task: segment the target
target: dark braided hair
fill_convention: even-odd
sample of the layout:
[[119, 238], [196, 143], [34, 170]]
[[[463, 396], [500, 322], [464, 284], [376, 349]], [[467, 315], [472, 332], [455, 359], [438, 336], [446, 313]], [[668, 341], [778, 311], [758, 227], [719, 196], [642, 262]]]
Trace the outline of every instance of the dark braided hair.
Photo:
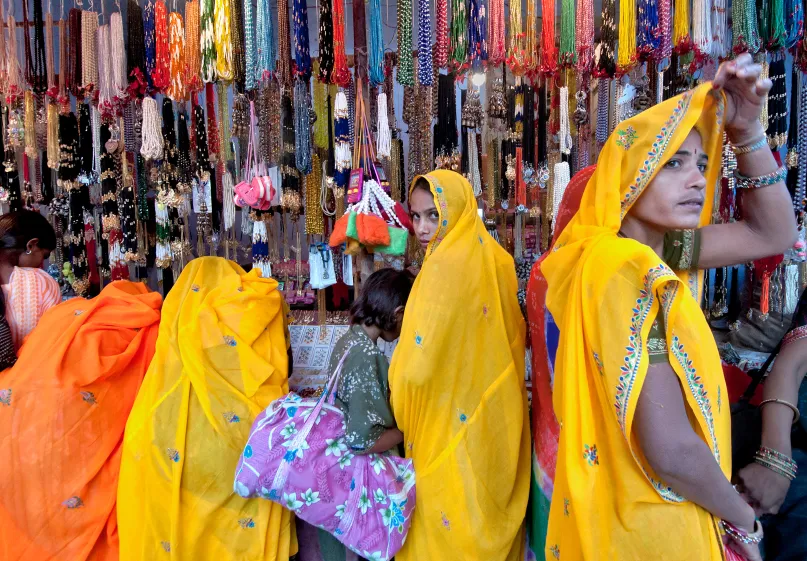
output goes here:
[[396, 310], [406, 305], [414, 280], [412, 274], [407, 271], [402, 271], [386, 268], [375, 272], [368, 277], [363, 285], [360, 297], [353, 304], [350, 309], [351, 325], [375, 326], [384, 331], [395, 331], [398, 327], [397, 323]]

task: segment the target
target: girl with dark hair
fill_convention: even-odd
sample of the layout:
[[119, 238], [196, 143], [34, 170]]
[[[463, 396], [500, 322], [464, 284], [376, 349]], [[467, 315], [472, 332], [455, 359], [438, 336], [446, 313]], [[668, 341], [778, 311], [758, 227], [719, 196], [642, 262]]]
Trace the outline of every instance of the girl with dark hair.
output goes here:
[[3, 292], [5, 317], [9, 325], [14, 349], [18, 351], [25, 337], [32, 331], [46, 310], [60, 302], [61, 295], [58, 283], [45, 271], [41, 268], [44, 261], [56, 246], [56, 234], [47, 219], [38, 212], [23, 210], [3, 215], [0, 219], [0, 282]]
[[[345, 415], [345, 440], [350, 449], [347, 454], [384, 453], [397, 447], [404, 439], [397, 427], [391, 410], [388, 377], [389, 364], [386, 357], [377, 346], [378, 338], [391, 342], [397, 339], [400, 333], [404, 310], [413, 282], [412, 274], [391, 269], [382, 269], [369, 276], [363, 285], [361, 294], [351, 307], [351, 326], [336, 344], [331, 355], [328, 373], [333, 376], [344, 356], [344, 362], [338, 383], [335, 402]], [[299, 561], [341, 561], [355, 559], [355, 555], [346, 551], [345, 547], [324, 530], [318, 530], [298, 520], [298, 533], [300, 546]]]

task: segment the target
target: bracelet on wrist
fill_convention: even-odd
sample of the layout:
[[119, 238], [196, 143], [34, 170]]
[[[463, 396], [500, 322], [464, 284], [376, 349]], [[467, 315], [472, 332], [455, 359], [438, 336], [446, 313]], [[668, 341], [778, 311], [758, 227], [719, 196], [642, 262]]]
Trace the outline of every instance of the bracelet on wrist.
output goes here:
[[800, 418], [800, 412], [798, 408], [793, 404], [785, 400], [779, 399], [767, 399], [760, 402], [759, 408], [761, 409], [767, 405], [772, 404], [777, 404], [782, 405], [791, 409], [794, 414], [794, 418], [791, 424], [796, 424]]
[[771, 186], [784, 181], [787, 175], [787, 169], [784, 167], [779, 167], [776, 171], [756, 177], [749, 177], [742, 174], [737, 171], [734, 172], [736, 183], [736, 188], [743, 189], [757, 189]]
[[732, 144], [731, 149], [735, 155], [744, 155], [752, 153], [762, 149], [768, 147], [767, 135], [762, 134], [762, 136], [745, 144], [739, 145]]
[[721, 526], [727, 535], [736, 541], [746, 544], [759, 544], [763, 538], [763, 531], [762, 526], [759, 520], [755, 518], [753, 532], [749, 533], [724, 520], [721, 521]]
[[761, 446], [754, 456], [754, 462], [792, 481], [796, 476], [798, 472], [798, 467], [796, 463], [792, 458], [773, 449], [765, 446]]

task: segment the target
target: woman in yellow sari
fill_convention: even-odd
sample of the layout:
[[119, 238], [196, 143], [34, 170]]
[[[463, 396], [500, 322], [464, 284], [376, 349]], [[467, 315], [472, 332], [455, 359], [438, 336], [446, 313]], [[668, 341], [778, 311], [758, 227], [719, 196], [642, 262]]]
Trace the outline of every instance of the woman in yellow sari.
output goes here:
[[288, 366], [283, 299], [274, 280], [262, 278], [256, 269], [247, 274], [236, 263], [213, 257], [195, 259], [185, 269], [166, 298], [157, 343], [157, 350], [126, 426], [118, 496], [118, 518], [121, 560], [224, 560], [286, 561], [296, 550], [291, 513], [270, 501], [246, 500], [233, 493], [234, 471], [254, 418], [274, 400], [288, 393]]
[[[761, 559], [757, 543], [762, 532], [754, 513], [730, 484], [731, 452], [729, 403], [717, 348], [699, 305], [702, 276], [696, 269], [673, 271], [661, 258], [666, 233], [684, 229], [684, 249], [698, 252], [683, 261], [713, 267], [747, 261], [784, 251], [795, 239], [795, 223], [788, 195], [758, 119], [771, 81], [759, 79], [761, 68], [747, 54], [721, 67], [715, 80], [620, 123], [602, 151], [596, 171], [587, 186], [579, 209], [541, 266], [548, 283], [547, 305], [560, 330], [553, 393], [554, 412], [561, 429], [545, 556], [565, 560], [724, 560], [723, 539], [749, 560]], [[738, 153], [738, 171], [757, 186], [746, 190], [742, 203], [756, 207], [743, 221], [708, 227], [719, 177], [724, 126]]]
[[417, 504], [406, 542], [396, 561], [449, 560], [514, 561], [524, 559], [524, 519], [530, 484], [530, 432], [524, 380], [525, 327], [517, 299], [517, 282], [513, 260], [487, 232], [477, 213], [477, 205], [470, 183], [457, 173], [438, 170], [414, 180], [409, 203], [417, 235], [427, 254], [408, 300], [399, 342], [392, 359], [389, 376], [394, 417], [404, 436], [405, 456], [414, 460], [417, 483]]

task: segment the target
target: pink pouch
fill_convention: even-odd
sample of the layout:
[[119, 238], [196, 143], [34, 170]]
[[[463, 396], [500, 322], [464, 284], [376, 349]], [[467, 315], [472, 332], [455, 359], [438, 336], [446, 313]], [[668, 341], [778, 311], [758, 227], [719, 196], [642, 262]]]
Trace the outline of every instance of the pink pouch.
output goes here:
[[[250, 182], [246, 181], [242, 181], [233, 187], [236, 195], [236, 204], [241, 207], [246, 206], [254, 206], [259, 202], [258, 192]], [[239, 200], [246, 204], [238, 204]]]
[[415, 477], [412, 460], [385, 455], [354, 455], [346, 444], [344, 436], [344, 415], [334, 404], [334, 395], [349, 347], [320, 398], [304, 399], [293, 393], [275, 401], [255, 421], [235, 474], [234, 491], [243, 498], [262, 497], [281, 504], [303, 520], [332, 534], [344, 545], [362, 557], [383, 561], [388, 561], [399, 551], [405, 541], [415, 504]]

